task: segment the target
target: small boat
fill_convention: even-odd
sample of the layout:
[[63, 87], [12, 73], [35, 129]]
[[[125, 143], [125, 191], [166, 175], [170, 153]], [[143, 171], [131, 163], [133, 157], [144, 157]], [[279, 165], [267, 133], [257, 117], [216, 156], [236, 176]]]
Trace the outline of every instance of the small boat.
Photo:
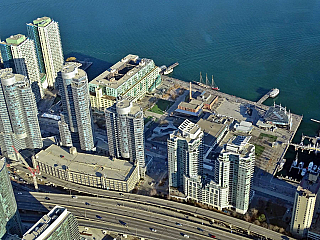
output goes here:
[[298, 166], [300, 170], [301, 169], [302, 169], [304, 165], [304, 162], [300, 162]]
[[274, 90], [273, 88], [269, 95], [271, 98], [275, 98], [279, 93], [280, 92], [278, 88], [274, 88]]
[[318, 169], [317, 165], [313, 165], [313, 169], [312, 169], [314, 172], [317, 171], [317, 167]]
[[281, 171], [282, 170], [285, 163], [286, 163], [286, 159], [282, 159], [280, 162], [279, 166], [278, 171]]
[[313, 162], [310, 162], [308, 166], [308, 170], [311, 171], [313, 168]]
[[303, 168], [301, 174], [301, 176], [304, 176], [306, 174], [307, 170], [306, 168]]
[[292, 165], [294, 167], [296, 167], [298, 163], [298, 152], [295, 159], [295, 160]]

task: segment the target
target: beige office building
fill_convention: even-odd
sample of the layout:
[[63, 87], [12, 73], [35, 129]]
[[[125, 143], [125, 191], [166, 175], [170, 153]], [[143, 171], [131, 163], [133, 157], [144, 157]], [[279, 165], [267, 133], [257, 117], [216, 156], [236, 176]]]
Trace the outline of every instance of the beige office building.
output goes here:
[[35, 161], [39, 167], [41, 172], [45, 173], [57, 178], [79, 184], [99, 188], [127, 192], [132, 190], [140, 179], [138, 167], [125, 160], [113, 159], [103, 156], [80, 153], [78, 153], [74, 147], [68, 152], [56, 145], [52, 145], [45, 150], [40, 151], [36, 156]]
[[310, 173], [305, 175], [297, 189], [295, 196], [295, 198], [293, 210], [290, 227], [290, 231], [295, 238], [303, 238], [307, 237], [309, 228], [314, 220], [315, 222], [318, 214], [319, 216], [319, 202], [320, 204], [319, 197], [320, 179], [317, 174]]

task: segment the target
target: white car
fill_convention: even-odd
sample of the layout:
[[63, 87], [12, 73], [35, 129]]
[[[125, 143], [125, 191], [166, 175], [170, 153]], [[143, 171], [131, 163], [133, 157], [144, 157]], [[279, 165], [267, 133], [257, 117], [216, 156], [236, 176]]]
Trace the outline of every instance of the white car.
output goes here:
[[157, 232], [157, 230], [153, 228], [151, 228], [151, 231], [156, 232]]
[[74, 195], [73, 197], [72, 195], [72, 198], [76, 198], [78, 197]]
[[19, 192], [16, 194], [21, 195], [22, 195], [22, 192]]
[[184, 235], [185, 238], [189, 238], [189, 235], [185, 234]]

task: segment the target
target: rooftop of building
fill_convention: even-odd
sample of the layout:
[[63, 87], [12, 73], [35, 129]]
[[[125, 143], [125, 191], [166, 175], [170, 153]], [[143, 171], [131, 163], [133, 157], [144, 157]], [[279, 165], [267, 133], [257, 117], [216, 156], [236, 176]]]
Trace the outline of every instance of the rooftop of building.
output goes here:
[[283, 107], [280, 105], [274, 105], [269, 108], [264, 117], [265, 121], [274, 123], [275, 124], [288, 125], [290, 121], [290, 112], [287, 111], [285, 107]]
[[112, 66], [107, 70], [102, 73], [90, 82], [90, 84], [96, 85], [101, 86], [99, 85], [104, 85], [111, 88], [117, 88], [122, 84], [125, 82], [132, 76], [138, 72], [148, 63], [152, 61], [151, 59], [145, 59], [147, 58], [140, 59], [138, 55], [134, 55], [130, 54], [125, 57]]
[[99, 177], [99, 176], [103, 176], [107, 178], [120, 180], [124, 181], [129, 178], [134, 168], [133, 164], [126, 160], [115, 159], [111, 159], [107, 157], [103, 156], [82, 153], [78, 153], [72, 154], [68, 152], [63, 148], [56, 145], [52, 145], [45, 150], [41, 150], [36, 156], [37, 161], [41, 162], [52, 167], [63, 170], [67, 170], [87, 174]]
[[40, 239], [44, 239], [59, 226], [59, 223], [63, 222], [63, 221], [69, 213], [66, 208], [60, 207], [61, 206], [56, 206], [46, 215], [45, 215], [35, 224], [24, 234], [22, 239], [25, 240], [32, 240], [37, 239], [41, 236], [42, 238]]
[[170, 138], [177, 137], [183, 138], [188, 142], [198, 138], [199, 137], [203, 136], [203, 133], [200, 127], [196, 124], [187, 119], [177, 128], [180, 129], [174, 132], [175, 133], [170, 134]]
[[[4, 69], [0, 69], [0, 78], [2, 81], [5, 80], [9, 80], [14, 77], [15, 78], [15, 82], [22, 82], [28, 83], [25, 81], [26, 77], [25, 76], [20, 74], [16, 74], [12, 73], [12, 69], [10, 68], [6, 68]], [[13, 81], [10, 81], [11, 84], [14, 83]], [[3, 81], [2, 84], [4, 83]]]
[[232, 152], [236, 154], [238, 154], [242, 157], [245, 157], [249, 155], [253, 151], [254, 147], [254, 145], [249, 143], [249, 141], [251, 138], [251, 136], [244, 136], [236, 135], [229, 139], [229, 140], [225, 146], [224, 150], [220, 153], [228, 152]]
[[25, 35], [21, 34], [15, 34], [17, 35], [13, 35], [8, 38], [7, 37], [5, 42], [3, 41], [0, 43], [3, 44], [13, 46], [17, 46], [19, 45], [27, 39]]
[[143, 112], [141, 107], [137, 104], [132, 101], [132, 97], [126, 98], [128, 97], [126, 97], [119, 100], [113, 105], [105, 110], [107, 112], [112, 112], [124, 115], [130, 115], [135, 117], [136, 118], [143, 118]]
[[35, 20], [33, 20], [33, 24], [39, 27], [44, 27], [49, 24], [52, 20], [51, 18], [44, 16], [45, 17], [38, 18]]
[[212, 118], [205, 120], [204, 119], [200, 119], [197, 123], [197, 125], [201, 127], [201, 128], [204, 132], [209, 134], [212, 136], [217, 138], [225, 128], [225, 127], [229, 125], [225, 124], [223, 124], [214, 122]]
[[198, 108], [200, 107], [198, 106], [202, 107], [200, 106], [204, 103], [203, 102], [195, 99], [193, 99], [189, 102], [182, 102], [179, 104], [179, 108], [180, 107], [196, 110]]
[[319, 174], [310, 173], [310, 172], [304, 176], [301, 181], [299, 187], [298, 185], [297, 191], [301, 191], [302, 194], [306, 194], [307, 195], [312, 194], [316, 194], [319, 192], [320, 186], [320, 181]]

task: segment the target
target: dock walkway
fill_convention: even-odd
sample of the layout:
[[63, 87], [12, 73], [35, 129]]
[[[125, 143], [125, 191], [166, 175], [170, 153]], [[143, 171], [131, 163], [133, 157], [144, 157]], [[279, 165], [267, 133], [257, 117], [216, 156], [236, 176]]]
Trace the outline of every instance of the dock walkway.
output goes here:
[[261, 104], [265, 101], [270, 97], [270, 93], [273, 91], [271, 90], [261, 98], [258, 100], [257, 104]]

